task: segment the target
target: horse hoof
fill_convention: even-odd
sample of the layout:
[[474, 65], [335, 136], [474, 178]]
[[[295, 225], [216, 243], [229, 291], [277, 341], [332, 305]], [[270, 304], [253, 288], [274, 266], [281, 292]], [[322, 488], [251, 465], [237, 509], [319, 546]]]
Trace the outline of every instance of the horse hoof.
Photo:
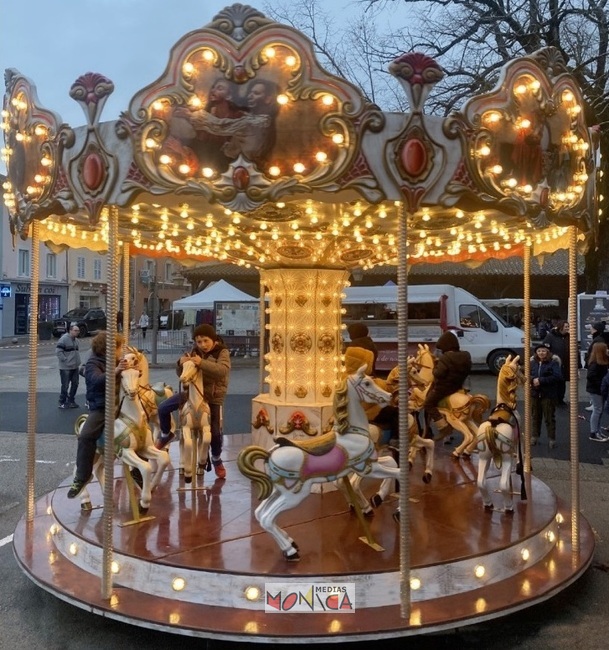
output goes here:
[[192, 476], [184, 476], [184, 481], [187, 485], [188, 484], [192, 483]]
[[301, 558], [298, 552], [299, 551], [296, 551], [292, 553], [289, 551], [285, 551], [284, 554], [285, 559], [289, 562], [299, 562]]
[[395, 522], [399, 524], [400, 522], [400, 511], [398, 510], [396, 510], [393, 514], [392, 516]]
[[471, 454], [467, 452], [463, 452], [462, 455], [463, 460], [470, 461], [471, 461]]
[[513, 508], [506, 508], [504, 511], [505, 514], [508, 515], [512, 516], [516, 513], [515, 512]]
[[182, 476], [184, 475], [184, 468], [182, 467], [180, 467], [178, 471], [179, 475]]
[[429, 484], [430, 483], [432, 478], [432, 474], [429, 472], [425, 472], [422, 478], [422, 479], [425, 484]]
[[200, 465], [200, 463], [197, 467], [196, 473], [199, 477], [200, 476], [204, 475], [205, 467], [204, 465]]
[[299, 547], [297, 543], [293, 541], [292, 540], [291, 544], [294, 550], [298, 552], [299, 551]]
[[451, 455], [451, 459], [457, 461], [461, 460], [460, 459], [460, 455], [458, 453], [454, 452]]
[[373, 508], [378, 508], [383, 503], [383, 499], [378, 493], [373, 495], [370, 499], [370, 503]]
[[412, 470], [413, 466], [413, 462], [411, 461], [409, 461], [408, 464], [410, 470]]
[[494, 510], [494, 506], [491, 502], [491, 504], [485, 504], [484, 506], [484, 510], [488, 512], [492, 512]]
[[92, 510], [92, 506], [91, 502], [87, 502], [85, 503], [81, 503], [81, 512], [84, 513], [90, 513]]
[[149, 509], [149, 507], [145, 507], [140, 504], [139, 504], [138, 508], [140, 516], [141, 515], [145, 515], [148, 513]]
[[369, 507], [364, 510], [362, 510], [362, 513], [364, 517], [369, 518], [373, 518], [374, 516], [374, 512], [373, 508]]

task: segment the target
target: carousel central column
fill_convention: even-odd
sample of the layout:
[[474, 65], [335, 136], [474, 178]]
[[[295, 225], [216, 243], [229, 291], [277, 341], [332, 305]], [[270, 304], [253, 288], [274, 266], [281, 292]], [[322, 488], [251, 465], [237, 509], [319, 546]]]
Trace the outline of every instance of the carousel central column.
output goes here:
[[265, 356], [267, 374], [265, 380], [269, 387], [269, 392], [258, 395], [253, 401], [252, 437], [254, 444], [267, 448], [273, 446], [275, 437], [309, 438], [329, 430], [332, 413], [332, 397], [341, 366], [341, 294], [347, 283], [349, 271], [318, 269], [275, 269], [261, 271], [261, 283], [267, 287], [267, 303], [269, 342], [270, 350]]

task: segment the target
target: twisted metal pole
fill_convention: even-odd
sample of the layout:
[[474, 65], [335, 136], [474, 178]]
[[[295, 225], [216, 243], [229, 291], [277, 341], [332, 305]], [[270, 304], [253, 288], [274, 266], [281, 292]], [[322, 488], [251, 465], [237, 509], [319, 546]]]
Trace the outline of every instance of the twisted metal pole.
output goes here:
[[130, 245], [128, 242], [124, 242], [122, 246], [122, 277], [123, 281], [122, 294], [122, 311], [123, 317], [121, 325], [122, 325], [122, 332], [127, 344], [129, 342], [130, 324], [130, 302], [129, 298], [130, 294]]
[[36, 447], [37, 407], [37, 380], [38, 336], [39, 286], [39, 262], [40, 258], [39, 235], [39, 229], [40, 225], [38, 221], [33, 221], [31, 226], [32, 230], [31, 247], [30, 309], [29, 328], [29, 344], [28, 391], [27, 414], [27, 457], [26, 480], [26, 519], [28, 523], [33, 522], [35, 506], [35, 469]]
[[570, 431], [571, 477], [571, 535], [572, 551], [575, 555], [579, 555], [580, 546], [579, 541], [579, 517], [580, 503], [579, 480], [578, 401], [578, 361], [577, 357], [578, 353], [577, 334], [578, 330], [577, 313], [577, 232], [575, 226], [569, 226], [569, 258], [568, 262], [569, 276], [568, 321], [570, 325], [569, 341], [570, 345], [570, 355], [569, 359], [570, 369], [569, 395], [570, 403], [570, 415], [569, 419]]
[[118, 207], [110, 206], [108, 222], [108, 275], [107, 308], [105, 411], [104, 477], [103, 544], [102, 569], [102, 598], [109, 600], [112, 594], [112, 573], [111, 569], [113, 550], [114, 467], [114, 438], [115, 396], [116, 378], [115, 373], [116, 363], [118, 276]]
[[398, 302], [397, 311], [398, 321], [397, 325], [398, 339], [399, 394], [399, 448], [400, 466], [399, 470], [400, 484], [399, 500], [400, 518], [399, 528], [400, 572], [400, 589], [401, 617], [409, 620], [411, 605], [410, 598], [411, 594], [410, 585], [410, 522], [409, 511], [408, 432], [408, 399], [407, 370], [408, 342], [407, 241], [407, 211], [403, 204], [399, 212], [398, 273]]
[[530, 351], [531, 333], [530, 310], [530, 285], [531, 263], [531, 252], [532, 242], [528, 238], [524, 245], [523, 268], [523, 288], [525, 328], [524, 333], [524, 373], [525, 377], [524, 398], [524, 438], [525, 442], [524, 469], [525, 473], [531, 474], [531, 394], [530, 388], [531, 376], [531, 359]]

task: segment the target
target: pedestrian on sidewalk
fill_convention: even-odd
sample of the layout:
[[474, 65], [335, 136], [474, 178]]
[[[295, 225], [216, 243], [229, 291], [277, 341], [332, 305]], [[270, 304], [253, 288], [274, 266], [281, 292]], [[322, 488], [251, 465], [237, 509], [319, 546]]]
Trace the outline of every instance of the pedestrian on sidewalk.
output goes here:
[[143, 339], [147, 338], [146, 337], [146, 332], [149, 326], [149, 318], [146, 312], [144, 310], [141, 315], [138, 323], [140, 328], [141, 328], [142, 332]]
[[[204, 396], [210, 408], [211, 448], [211, 461], [217, 477], [223, 480], [226, 476], [226, 471], [221, 458], [223, 442], [223, 406], [228, 387], [231, 367], [230, 354], [211, 325], [203, 324], [195, 328], [193, 335], [195, 345], [190, 352], [185, 354], [178, 360], [176, 369], [178, 376], [182, 374], [182, 366], [186, 361], [191, 360], [202, 369], [203, 377]], [[180, 391], [160, 403], [158, 411], [161, 434], [154, 446], [162, 450], [175, 436], [171, 431], [171, 414], [188, 401], [188, 391]], [[204, 464], [207, 459], [199, 459]]]
[[567, 390], [567, 384], [570, 380], [570, 326], [567, 321], [559, 320], [542, 341], [545, 344], [549, 346], [551, 353], [559, 358], [562, 376], [562, 380], [557, 390], [558, 406], [566, 406], [565, 397]]
[[531, 397], [533, 428], [531, 439], [531, 444], [535, 446], [541, 435], [542, 418], [545, 422], [546, 431], [548, 438], [549, 448], [553, 449], [556, 444], [556, 406], [558, 399], [559, 390], [562, 380], [562, 375], [558, 358], [554, 358], [548, 345], [540, 342], [535, 349], [531, 365]]
[[609, 438], [603, 435], [600, 428], [600, 424], [603, 407], [603, 398], [601, 392], [602, 382], [609, 369], [608, 347], [606, 343], [602, 341], [596, 341], [592, 346], [588, 359], [586, 390], [589, 396], [593, 409], [590, 418], [590, 432], [589, 439], [598, 442], [607, 442]]
[[59, 400], [59, 409], [79, 408], [79, 405], [75, 402], [75, 398], [79, 383], [79, 369], [81, 362], [78, 339], [80, 330], [76, 323], [71, 323], [67, 332], [62, 335], [58, 341], [56, 347], [56, 355], [59, 361], [59, 369], [61, 386]]
[[[105, 421], [106, 355], [107, 333], [103, 330], [93, 338], [91, 344], [91, 353], [85, 365], [86, 398], [89, 406], [89, 413], [81, 429], [78, 439], [76, 466], [73, 482], [67, 494], [68, 499], [76, 498], [91, 478], [96, 450], [98, 441], [103, 432]], [[123, 335], [116, 335], [116, 366], [115, 371], [117, 378], [127, 366], [126, 362], [123, 358]], [[114, 402], [108, 407], [114, 410], [116, 406]]]

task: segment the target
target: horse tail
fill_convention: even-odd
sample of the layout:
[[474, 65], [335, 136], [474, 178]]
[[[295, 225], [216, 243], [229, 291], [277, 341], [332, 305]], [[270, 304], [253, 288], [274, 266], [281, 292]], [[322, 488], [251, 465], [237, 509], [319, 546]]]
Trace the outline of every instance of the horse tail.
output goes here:
[[475, 394], [471, 396], [470, 410], [471, 416], [474, 422], [479, 425], [484, 421], [484, 414], [490, 407], [490, 400], [485, 394]]
[[79, 436], [81, 430], [84, 423], [88, 416], [88, 414], [82, 414], [75, 420], [74, 427], [74, 432], [77, 437]]
[[257, 469], [253, 464], [258, 460], [267, 461], [270, 455], [268, 451], [263, 448], [258, 446], [250, 445], [241, 450], [238, 456], [237, 461], [238, 468], [243, 475], [251, 480], [258, 488], [258, 496], [260, 500], [264, 500], [270, 496], [274, 487], [272, 482], [266, 473]]
[[339, 385], [335, 390], [333, 401], [333, 410], [336, 420], [335, 424], [337, 432], [341, 435], [345, 434], [349, 427], [348, 410], [348, 389], [347, 380], [343, 379]]

